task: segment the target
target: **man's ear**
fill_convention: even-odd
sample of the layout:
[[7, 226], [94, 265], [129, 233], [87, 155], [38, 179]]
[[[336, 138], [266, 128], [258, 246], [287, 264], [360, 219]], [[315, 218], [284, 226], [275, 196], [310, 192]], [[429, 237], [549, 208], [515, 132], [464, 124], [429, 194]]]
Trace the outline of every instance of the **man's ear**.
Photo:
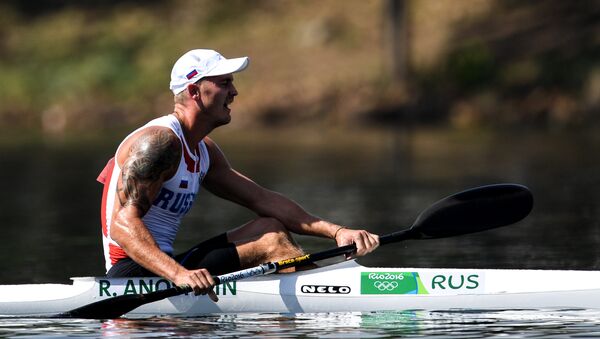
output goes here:
[[199, 84], [195, 83], [191, 84], [188, 84], [186, 88], [187, 91], [191, 98], [195, 100], [199, 100], [200, 98], [200, 88]]

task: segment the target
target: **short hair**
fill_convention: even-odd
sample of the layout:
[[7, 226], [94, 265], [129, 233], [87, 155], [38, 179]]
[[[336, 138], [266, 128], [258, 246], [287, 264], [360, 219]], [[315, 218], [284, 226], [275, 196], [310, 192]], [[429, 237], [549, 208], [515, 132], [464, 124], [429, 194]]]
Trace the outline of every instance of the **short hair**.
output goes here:
[[[187, 85], [185, 89], [174, 96], [174, 102], [177, 103], [183, 104], [184, 103], [187, 96], [189, 95], [187, 89]], [[202, 78], [200, 79], [193, 84], [195, 84], [199, 86], [201, 81], [205, 79]]]
[[187, 90], [185, 90], [175, 95], [174, 96], [174, 103], [177, 103], [182, 104], [185, 102], [185, 98], [187, 94]]

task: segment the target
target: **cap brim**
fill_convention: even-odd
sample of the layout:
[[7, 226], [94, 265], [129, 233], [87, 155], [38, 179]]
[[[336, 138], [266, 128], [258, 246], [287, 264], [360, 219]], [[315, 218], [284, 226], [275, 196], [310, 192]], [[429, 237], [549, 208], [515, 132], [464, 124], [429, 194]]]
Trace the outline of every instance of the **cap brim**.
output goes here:
[[210, 76], [215, 76], [234, 73], [242, 71], [248, 66], [249, 62], [249, 57], [241, 57], [239, 58], [235, 58], [231, 59], [221, 60], [218, 65], [214, 69], [207, 73], [203, 75], [203, 77]]

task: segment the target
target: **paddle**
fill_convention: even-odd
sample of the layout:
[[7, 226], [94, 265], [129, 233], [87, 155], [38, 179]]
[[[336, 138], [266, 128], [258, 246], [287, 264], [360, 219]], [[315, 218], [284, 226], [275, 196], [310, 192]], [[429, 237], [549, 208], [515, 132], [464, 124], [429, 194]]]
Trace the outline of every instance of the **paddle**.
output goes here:
[[[483, 231], [515, 223], [526, 217], [533, 207], [533, 198], [531, 192], [524, 186], [513, 184], [497, 184], [474, 188], [447, 197], [434, 204], [422, 212], [410, 228], [380, 237], [380, 244], [383, 245], [409, 239], [425, 239], [442, 238]], [[123, 295], [95, 302], [54, 316], [58, 318], [112, 319], [117, 318], [145, 304], [182, 294], [191, 292], [190, 288], [174, 287], [145, 294]], [[214, 277], [216, 284], [244, 279], [249, 277], [274, 273], [286, 268], [301, 266], [355, 251], [357, 246], [352, 244], [312, 254], [308, 254], [298, 257], [264, 264], [251, 268]]]

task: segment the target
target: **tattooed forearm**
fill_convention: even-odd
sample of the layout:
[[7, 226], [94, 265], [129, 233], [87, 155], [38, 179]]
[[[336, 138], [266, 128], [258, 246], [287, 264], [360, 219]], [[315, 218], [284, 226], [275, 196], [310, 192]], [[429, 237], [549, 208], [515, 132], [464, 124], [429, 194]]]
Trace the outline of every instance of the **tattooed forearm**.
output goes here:
[[128, 158], [123, 165], [121, 186], [119, 194], [118, 194], [121, 206], [133, 205], [137, 207], [145, 214], [150, 208], [152, 203], [152, 190], [161, 184], [166, 174], [174, 173], [178, 166], [181, 156], [181, 147], [178, 139], [172, 132], [162, 129], [158, 130], [151, 130], [141, 135], [131, 146]]

